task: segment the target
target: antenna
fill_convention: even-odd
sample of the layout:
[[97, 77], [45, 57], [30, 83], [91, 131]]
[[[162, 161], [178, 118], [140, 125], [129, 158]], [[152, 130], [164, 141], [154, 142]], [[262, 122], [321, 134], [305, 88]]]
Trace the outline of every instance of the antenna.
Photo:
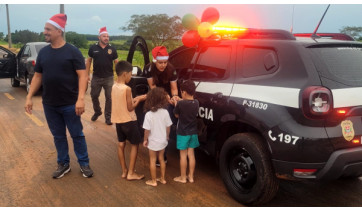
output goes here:
[[318, 29], [320, 25], [324, 18], [324, 17], [328, 10], [330, 6], [330, 4], [329, 4], [324, 13], [316, 28], [311, 36], [313, 38], [318, 38], [320, 37], [316, 35]]
[[292, 17], [292, 21], [291, 25], [290, 32], [293, 33], [293, 29], [294, 19], [294, 4], [293, 6]]

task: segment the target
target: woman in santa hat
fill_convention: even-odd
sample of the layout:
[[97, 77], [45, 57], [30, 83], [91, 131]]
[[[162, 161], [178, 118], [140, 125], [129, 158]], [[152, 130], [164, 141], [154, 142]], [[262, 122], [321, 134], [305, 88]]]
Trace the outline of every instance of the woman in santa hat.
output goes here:
[[[177, 80], [177, 73], [175, 69], [172, 64], [168, 61], [169, 55], [165, 46], [157, 46], [152, 50], [152, 54], [153, 58], [152, 62], [146, 66], [144, 70], [144, 74], [146, 77], [150, 88], [152, 89], [156, 87], [162, 87], [166, 91], [168, 95], [167, 97], [170, 104], [169, 104], [167, 109], [173, 124], [177, 124], [177, 120], [173, 113], [174, 107], [176, 103], [180, 99], [178, 95]], [[167, 156], [166, 158], [167, 148], [164, 154], [165, 161], [167, 164]], [[157, 160], [156, 164], [159, 166], [159, 162]]]
[[[175, 69], [172, 64], [168, 60], [169, 56], [166, 47], [162, 46], [157, 46], [152, 50], [152, 54], [153, 58], [152, 63], [146, 66], [144, 73], [147, 78], [148, 83], [151, 89], [158, 87], [163, 87], [168, 94], [168, 100], [171, 105], [175, 105], [176, 101], [180, 99], [178, 96], [177, 79], [177, 73]], [[171, 119], [173, 115], [173, 111], [170, 112]]]

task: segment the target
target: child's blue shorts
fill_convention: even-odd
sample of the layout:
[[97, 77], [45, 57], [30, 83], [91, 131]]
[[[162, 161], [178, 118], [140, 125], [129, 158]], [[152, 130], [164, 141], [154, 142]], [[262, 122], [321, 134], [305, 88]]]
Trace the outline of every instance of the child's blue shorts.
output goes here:
[[177, 135], [177, 149], [181, 150], [185, 150], [189, 148], [195, 148], [199, 146], [198, 135], [196, 134], [192, 135], [184, 135], [186, 136], [181, 135]]

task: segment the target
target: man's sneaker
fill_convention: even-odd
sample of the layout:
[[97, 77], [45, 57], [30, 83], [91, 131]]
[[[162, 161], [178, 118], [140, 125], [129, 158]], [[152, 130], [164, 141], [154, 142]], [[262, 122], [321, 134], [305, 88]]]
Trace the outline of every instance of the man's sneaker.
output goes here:
[[84, 177], [88, 178], [93, 176], [93, 172], [89, 165], [87, 166], [80, 166], [80, 169], [83, 174], [83, 178]]
[[95, 113], [91, 118], [92, 121], [96, 121], [101, 114], [102, 116], [102, 113]]
[[112, 122], [108, 119], [104, 122], [108, 125], [112, 125]]
[[53, 178], [57, 179], [61, 178], [67, 173], [71, 171], [70, 166], [69, 164], [58, 164], [58, 168], [57, 169], [53, 174]]

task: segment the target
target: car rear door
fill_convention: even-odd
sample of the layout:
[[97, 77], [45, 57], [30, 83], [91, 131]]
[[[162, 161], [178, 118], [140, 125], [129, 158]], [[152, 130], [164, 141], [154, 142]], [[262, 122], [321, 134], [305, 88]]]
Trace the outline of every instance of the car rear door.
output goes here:
[[362, 45], [359, 43], [334, 43], [318, 44], [310, 46], [306, 49], [310, 51], [310, 53], [321, 79], [322, 85], [330, 89], [333, 96], [333, 110], [328, 116], [325, 124], [327, 133], [335, 149], [341, 149], [361, 146], [362, 142]]
[[0, 47], [0, 78], [11, 78], [15, 76], [16, 70], [16, 54], [7, 49], [1, 46]]

